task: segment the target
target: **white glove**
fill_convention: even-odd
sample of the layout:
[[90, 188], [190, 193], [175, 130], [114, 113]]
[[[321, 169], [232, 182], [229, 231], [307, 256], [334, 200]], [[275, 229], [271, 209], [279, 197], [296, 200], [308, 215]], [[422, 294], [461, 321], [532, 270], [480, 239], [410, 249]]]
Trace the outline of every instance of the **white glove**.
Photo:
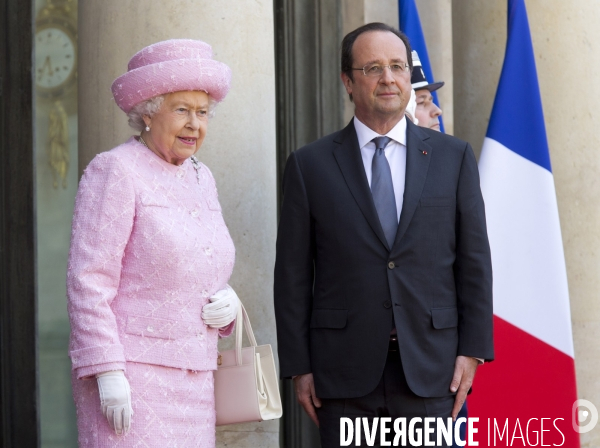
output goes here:
[[417, 105], [416, 100], [416, 94], [414, 89], [412, 89], [410, 98], [406, 108], [405, 112], [409, 117], [414, 124], [418, 125], [419, 120], [417, 119], [415, 114]]
[[227, 284], [226, 288], [218, 291], [213, 296], [209, 298], [210, 302], [203, 307], [202, 312], [202, 318], [209, 327], [217, 329], [225, 327], [231, 323], [236, 318], [239, 305], [239, 298], [233, 289]]
[[131, 394], [129, 384], [122, 370], [104, 372], [96, 375], [99, 391], [102, 414], [106, 417], [111, 428], [119, 435], [125, 434], [129, 431], [133, 414], [133, 410], [131, 404]]

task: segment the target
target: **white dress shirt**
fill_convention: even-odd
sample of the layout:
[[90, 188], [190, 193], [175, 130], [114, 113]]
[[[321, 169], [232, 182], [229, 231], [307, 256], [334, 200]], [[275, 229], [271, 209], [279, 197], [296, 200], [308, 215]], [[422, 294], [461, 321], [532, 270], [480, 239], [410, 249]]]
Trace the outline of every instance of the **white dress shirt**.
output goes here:
[[[403, 204], [403, 197], [405, 185], [406, 163], [406, 119], [404, 116], [385, 136], [392, 138], [385, 149], [385, 155], [390, 166], [397, 211], [398, 222], [400, 217]], [[376, 149], [375, 144], [372, 140], [382, 135], [377, 133], [364, 124], [354, 116], [354, 124], [357, 135], [362, 158], [369, 186], [371, 186], [372, 168], [372, 160]]]

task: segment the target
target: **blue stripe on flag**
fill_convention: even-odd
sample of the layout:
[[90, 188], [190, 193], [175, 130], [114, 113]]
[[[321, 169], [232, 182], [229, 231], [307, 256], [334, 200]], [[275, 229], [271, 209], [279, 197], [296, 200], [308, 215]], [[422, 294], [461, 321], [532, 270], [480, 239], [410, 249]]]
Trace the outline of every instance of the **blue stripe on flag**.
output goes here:
[[508, 0], [508, 34], [505, 58], [486, 136], [492, 138], [516, 153], [550, 171], [551, 165], [534, 55], [530, 32], [524, 0]]
[[[428, 82], [431, 83], [435, 82], [432, 71], [428, 55], [427, 48], [417, 8], [414, 0], [399, 0], [399, 16], [400, 30], [408, 36], [412, 49], [418, 52], [422, 67]], [[435, 90], [432, 94], [435, 104], [439, 106], [439, 102]], [[439, 116], [441, 132], [445, 132], [443, 122], [442, 116]]]

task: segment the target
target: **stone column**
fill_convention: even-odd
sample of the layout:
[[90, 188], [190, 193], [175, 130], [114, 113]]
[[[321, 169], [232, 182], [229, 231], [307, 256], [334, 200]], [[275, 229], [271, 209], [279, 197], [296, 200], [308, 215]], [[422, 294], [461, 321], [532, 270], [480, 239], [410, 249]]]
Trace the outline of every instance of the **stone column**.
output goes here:
[[398, 9], [398, 4], [397, 0], [342, 0], [343, 31], [343, 35], [345, 35], [358, 27], [371, 22], [382, 22], [394, 27], [398, 27], [399, 22]]
[[507, 2], [480, 2], [473, 0], [454, 1], [452, 5], [453, 52], [454, 122], [454, 135], [471, 143], [476, 154], [479, 155], [487, 127], [503, 62], [507, 33], [506, 16]]
[[418, 10], [426, 42], [429, 57], [435, 79], [430, 81], [444, 81], [445, 85], [436, 91], [443, 114], [443, 121], [446, 133], [454, 134], [453, 66], [452, 23], [452, 0], [439, 0], [435, 2], [435, 7], [432, 7], [432, 2], [428, 0], [416, 0]]
[[[526, 0], [532, 36], [558, 202], [568, 275], [579, 398], [587, 399], [600, 408], [600, 384], [597, 379], [600, 366], [600, 229], [600, 139], [596, 131], [599, 114], [597, 106], [600, 90], [595, 74], [600, 70], [600, 31], [596, 25], [597, 8], [595, 3], [584, 0]], [[455, 135], [470, 141], [478, 152], [485, 134], [504, 55], [506, 36], [506, 3], [461, 0], [453, 3], [454, 56], [455, 66]], [[582, 447], [600, 446], [600, 428], [581, 436]]]
[[[600, 138], [597, 132], [599, 114], [597, 105], [600, 92], [596, 74], [600, 71], [600, 31], [596, 25], [597, 5], [583, 0], [560, 1], [556, 0], [545, 1], [535, 0], [527, 3], [550, 150], [559, 208], [569, 284], [578, 386], [578, 398], [588, 399], [600, 409], [600, 385], [598, 373], [600, 369], [600, 185]], [[600, 446], [600, 426], [581, 436], [582, 447]]]
[[[246, 305], [259, 343], [271, 343], [276, 351], [276, 341], [272, 297], [272, 278], [275, 250], [276, 218], [275, 79], [274, 62], [273, 1], [237, 0], [233, 3], [225, 0], [209, 1], [177, 0], [166, 2], [157, 1], [104, 0], [100, 2], [81, 2], [79, 12], [79, 161], [80, 172], [97, 153], [108, 150], [126, 140], [132, 133], [124, 113], [114, 104], [110, 90], [111, 82], [126, 70], [128, 59], [144, 46], [169, 38], [188, 38], [204, 40], [212, 45], [215, 58], [229, 65], [233, 73], [232, 88], [226, 100], [216, 108], [216, 117], [211, 119], [207, 137], [197, 156], [210, 167], [216, 180], [224, 216], [236, 247], [236, 266], [230, 282]], [[217, 446], [238, 447], [279, 447], [279, 420], [267, 422], [220, 427], [217, 434]]]

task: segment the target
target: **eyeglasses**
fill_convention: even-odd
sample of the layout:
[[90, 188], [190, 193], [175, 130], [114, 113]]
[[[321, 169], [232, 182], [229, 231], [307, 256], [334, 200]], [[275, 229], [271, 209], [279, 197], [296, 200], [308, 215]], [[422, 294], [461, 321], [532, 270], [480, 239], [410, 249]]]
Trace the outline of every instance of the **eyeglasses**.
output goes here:
[[410, 72], [410, 67], [408, 63], [397, 63], [395, 64], [386, 65], [374, 64], [368, 64], [361, 68], [352, 68], [352, 70], [358, 70], [362, 71], [365, 76], [374, 77], [378, 77], [382, 75], [386, 67], [389, 68], [393, 75], [398, 76], [403, 76]]

